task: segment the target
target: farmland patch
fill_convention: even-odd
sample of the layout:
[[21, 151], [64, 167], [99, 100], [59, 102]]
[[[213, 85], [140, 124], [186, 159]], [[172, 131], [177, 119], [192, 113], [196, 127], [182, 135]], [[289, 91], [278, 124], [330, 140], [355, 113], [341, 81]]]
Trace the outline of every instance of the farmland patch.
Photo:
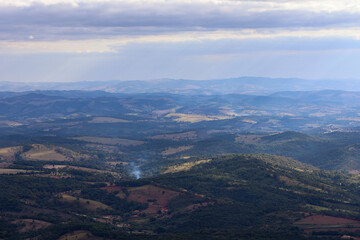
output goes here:
[[24, 148], [21, 146], [15, 146], [17, 147], [13, 147], [1, 148], [0, 151], [0, 157], [6, 160], [11, 161], [15, 160], [15, 154], [19, 153]]
[[323, 215], [312, 215], [314, 216], [309, 216], [296, 222], [295, 221], [295, 225], [307, 232], [333, 231], [356, 231], [360, 230], [360, 221], [345, 218], [335, 217]]
[[172, 173], [184, 171], [188, 171], [189, 170], [193, 167], [200, 164], [209, 162], [212, 160], [198, 160], [200, 161], [189, 162], [178, 165], [168, 167], [167, 170], [164, 171], [164, 173]]
[[144, 210], [144, 213], [152, 215], [156, 215], [159, 211], [161, 212], [168, 211], [168, 202], [181, 194], [181, 192], [176, 191], [165, 188], [152, 185], [144, 185], [144, 186], [128, 188], [129, 195], [127, 200], [132, 201], [143, 203], [148, 203], [148, 208]]
[[207, 121], [222, 120], [235, 118], [232, 116], [212, 116], [193, 114], [175, 113], [171, 113], [166, 115], [166, 117], [170, 118], [174, 118], [174, 121], [179, 122], [186, 122], [195, 123], [203, 121]]
[[130, 121], [122, 119], [109, 117], [95, 117], [91, 120], [87, 122], [90, 123], [125, 123], [130, 122]]
[[67, 194], [62, 194], [60, 200], [66, 202], [75, 203], [84, 208], [92, 211], [96, 211], [98, 209], [113, 209], [110, 207], [100, 202], [88, 199], [81, 198], [72, 196]]
[[152, 139], [157, 139], [174, 140], [174, 141], [177, 140], [190, 139], [194, 139], [198, 136], [197, 135], [195, 131], [190, 131], [188, 132], [181, 133], [169, 134], [163, 134], [150, 137]]
[[31, 171], [20, 169], [12, 169], [0, 168], [0, 174], [13, 174], [24, 173], [31, 172]]
[[118, 145], [131, 146], [135, 146], [140, 145], [146, 143], [142, 141], [133, 140], [118, 138], [112, 138], [96, 137], [92, 137], [86, 136], [84, 137], [77, 137], [73, 139], [75, 139], [87, 142], [103, 144], [108, 145]]
[[30, 160], [51, 161], [70, 161], [74, 160], [78, 158], [82, 158], [86, 159], [90, 157], [89, 156], [85, 154], [81, 154], [65, 148], [48, 145], [36, 144], [32, 144], [31, 146], [32, 148], [28, 151], [21, 154], [21, 157], [26, 160]]
[[164, 156], [166, 156], [174, 154], [188, 150], [193, 148], [195, 146], [183, 146], [175, 148], [169, 147], [169, 148], [162, 152], [160, 153]]
[[75, 231], [70, 233], [68, 233], [60, 237], [58, 240], [89, 240], [87, 239], [96, 240], [100, 240], [104, 238], [102, 238], [93, 236], [91, 233], [92, 232], [80, 230], [79, 231]]
[[21, 232], [34, 231], [48, 227], [53, 224], [44, 221], [33, 219], [18, 219], [12, 222], [13, 223], [19, 225], [19, 231]]

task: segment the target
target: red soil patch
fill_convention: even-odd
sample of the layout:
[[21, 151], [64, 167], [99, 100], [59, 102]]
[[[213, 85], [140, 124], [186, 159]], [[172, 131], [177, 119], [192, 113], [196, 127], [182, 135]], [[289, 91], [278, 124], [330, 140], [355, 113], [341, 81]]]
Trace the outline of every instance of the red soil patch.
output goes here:
[[12, 166], [12, 163], [4, 162], [0, 162], [0, 168], [6, 168], [10, 166], [11, 164]]
[[44, 221], [32, 219], [19, 219], [12, 222], [13, 223], [20, 225], [20, 227], [19, 231], [22, 232], [26, 232], [32, 230], [37, 230], [48, 227], [49, 226], [53, 224]]
[[210, 205], [214, 205], [216, 203], [214, 202], [203, 202], [205, 203], [192, 204], [186, 207], [185, 209], [187, 210], [191, 210], [193, 211], [202, 207], [205, 207]]
[[295, 226], [296, 225], [301, 228], [307, 233], [316, 232], [323, 231], [321, 232], [332, 231], [339, 231], [339, 232], [343, 231], [352, 232], [360, 230], [360, 221], [344, 218], [336, 217], [321, 215], [313, 215], [315, 216], [310, 216], [295, 222]]
[[341, 232], [355, 232], [360, 230], [360, 228], [358, 227], [339, 227], [335, 228], [335, 227], [333, 228], [318, 228], [304, 229], [305, 234], [306, 233], [319, 232], [338, 232], [340, 236]]
[[336, 217], [321, 215], [313, 215], [315, 216], [310, 216], [300, 220], [295, 223], [310, 224], [322, 225], [335, 224], [360, 224], [360, 221], [358, 221], [350, 219]]
[[143, 212], [147, 214], [153, 215], [157, 214], [159, 211], [163, 213], [168, 211], [168, 202], [176, 197], [182, 193], [176, 191], [152, 185], [145, 185], [145, 186], [129, 188], [128, 190], [129, 192], [128, 200], [138, 202], [144, 203], [148, 203], [148, 208]]
[[360, 238], [359, 237], [355, 237], [346, 235], [344, 235], [340, 238], [343, 239], [349, 239], [356, 240], [360, 240]]

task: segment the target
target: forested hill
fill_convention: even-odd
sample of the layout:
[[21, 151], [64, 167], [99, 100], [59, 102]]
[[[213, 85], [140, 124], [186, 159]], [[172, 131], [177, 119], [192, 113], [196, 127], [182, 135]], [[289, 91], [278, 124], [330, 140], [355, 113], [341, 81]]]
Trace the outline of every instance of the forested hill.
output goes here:
[[[355, 183], [353, 179], [348, 176], [332, 172], [323, 171], [290, 159], [266, 155], [222, 155], [211, 158], [208, 162], [199, 164], [187, 171], [180, 171], [159, 176], [151, 180], [160, 185], [181, 189], [185, 189], [189, 192], [199, 194], [208, 198], [207, 202], [215, 202], [206, 207], [191, 214], [179, 214], [169, 219], [156, 221], [159, 225], [164, 226], [167, 231], [186, 233], [192, 235], [200, 232], [209, 235], [214, 234], [241, 238], [262, 239], [289, 239], [290, 235], [294, 239], [304, 236], [297, 227], [303, 228], [296, 222], [308, 214], [318, 214], [347, 217], [351, 219], [359, 219], [358, 214], [360, 207], [359, 202], [360, 198], [359, 183]], [[185, 204], [183, 200], [179, 199], [172, 204], [175, 206]], [[314, 224], [314, 228], [319, 227]]]
[[[69, 167], [58, 171], [69, 177], [49, 178], [26, 174], [0, 176], [2, 196], [0, 206], [1, 217], [0, 236], [6, 239], [22, 239], [26, 238], [47, 239], [62, 239], [73, 236], [80, 238], [83, 234], [91, 239], [259, 239], [316, 239], [338, 239], [343, 232], [360, 230], [360, 219], [358, 215], [360, 208], [360, 194], [358, 177], [318, 169], [291, 159], [276, 156], [256, 154], [227, 154], [195, 159], [192, 164], [176, 164], [168, 167], [165, 173], [150, 178], [117, 180], [108, 173], [102, 172], [84, 172], [83, 168]], [[319, 223], [318, 219], [325, 221], [339, 221], [339, 224]], [[106, 185], [103, 181], [112, 181], [112, 185]], [[358, 236], [354, 231], [351, 236]], [[43, 170], [38, 166], [38, 172]]]
[[19, 92], [23, 91], [50, 90], [81, 90], [90, 91], [99, 90], [116, 93], [157, 93], [161, 92], [165, 93], [184, 94], [196, 95], [201, 94], [251, 94], [260, 95], [269, 94], [281, 91], [314, 91], [331, 89], [334, 90], [360, 91], [360, 83], [356, 80], [342, 80], [344, 81], [324, 79], [326, 80], [310, 80], [291, 78], [276, 78], [254, 77], [240, 77], [236, 78], [209, 80], [164, 79], [142, 81], [93, 81], [71, 82], [8, 82], [4, 81], [0, 83], [0, 88], [3, 91], [12, 91]]

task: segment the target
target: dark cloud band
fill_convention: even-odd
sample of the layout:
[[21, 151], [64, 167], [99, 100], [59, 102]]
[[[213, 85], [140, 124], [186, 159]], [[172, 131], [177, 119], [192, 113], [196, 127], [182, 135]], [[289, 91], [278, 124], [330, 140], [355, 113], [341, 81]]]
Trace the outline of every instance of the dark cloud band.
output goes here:
[[76, 6], [66, 4], [46, 5], [37, 3], [26, 7], [18, 7], [12, 6], [0, 7], [0, 40], [26, 40], [30, 34], [36, 36], [35, 40], [48, 39], [56, 40], [61, 39], [81, 39], [123, 35], [156, 34], [167, 32], [194, 31], [227, 29], [266, 28], [271, 28], [336, 27], [344, 27], [358, 26], [360, 22], [360, 14], [341, 11], [333, 13], [308, 10], [271, 10], [256, 11], [245, 5], [218, 5], [211, 3], [180, 3], [172, 4], [171, 2], [159, 4], [119, 3], [120, 2], [88, 3], [83, 2]]

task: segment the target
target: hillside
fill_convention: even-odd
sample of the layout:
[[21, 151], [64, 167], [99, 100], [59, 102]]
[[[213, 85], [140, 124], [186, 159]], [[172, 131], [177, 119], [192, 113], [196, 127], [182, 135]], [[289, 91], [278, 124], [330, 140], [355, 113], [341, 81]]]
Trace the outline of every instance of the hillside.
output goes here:
[[[318, 170], [288, 159], [261, 155], [226, 155], [213, 157], [210, 162], [197, 165], [186, 171], [159, 176], [154, 179], [155, 183], [177, 188], [186, 189], [191, 192], [204, 195], [217, 203], [189, 214], [182, 214], [165, 221], [160, 220], [159, 224], [166, 224], [169, 231], [177, 232], [182, 231], [194, 234], [202, 229], [202, 234], [209, 234], [214, 233], [240, 237], [253, 236], [249, 238], [264, 238], [285, 239], [292, 235], [293, 239], [302, 237], [301, 230], [294, 228], [297, 221], [305, 216], [320, 214], [332, 216], [345, 216], [351, 219], [358, 219], [357, 212], [360, 206], [358, 202], [360, 194], [352, 179], [347, 176]], [[345, 226], [332, 227], [334, 232]]]
[[[96, 91], [92, 92], [80, 91], [37, 91], [20, 93], [2, 92], [0, 100], [0, 127], [2, 135], [21, 134], [37, 134], [73, 136], [119, 137], [126, 138], [133, 136], [152, 136], [197, 130], [230, 132], [275, 133], [285, 131], [295, 131], [309, 133], [328, 133], [336, 131], [348, 131], [360, 126], [360, 120], [356, 113], [359, 107], [358, 94], [354, 92], [328, 91], [306, 92], [293, 92], [279, 93], [267, 96], [259, 96], [244, 94], [210, 95], [191, 95], [160, 93], [126, 94]], [[321, 99], [309, 101], [309, 96], [313, 99]]]
[[[243, 94], [213, 95], [185, 95], [162, 93], [128, 94], [93, 91], [41, 91], [21, 93], [7, 92], [0, 93], [0, 181], [2, 185], [0, 207], [0, 239], [58, 239], [91, 237], [110, 239], [266, 239], [323, 239], [335, 239], [344, 234], [356, 237], [360, 227], [359, 157], [360, 123], [357, 113], [359, 106], [356, 92], [329, 91], [281, 92], [266, 96]], [[311, 102], [307, 98], [318, 99]]]
[[333, 170], [343, 170], [354, 173], [358, 173], [360, 166], [360, 144], [359, 143], [351, 145], [348, 145], [344, 147], [337, 148], [318, 153], [311, 157], [309, 157], [308, 162], [318, 166], [324, 169]]
[[[230, 155], [215, 155], [205, 161], [195, 160], [195, 164], [177, 171], [139, 180], [113, 180], [105, 173], [98, 172], [94, 175], [75, 169], [67, 169], [67, 174], [78, 177], [54, 178], [45, 178], [38, 174], [8, 175], [0, 175], [2, 190], [0, 209], [1, 219], [4, 223], [0, 237], [7, 239], [33, 237], [40, 239], [55, 239], [84, 231], [91, 235], [108, 239], [173, 239], [189, 238], [196, 239], [289, 239], [308, 239], [312, 236], [329, 236], [329, 239], [335, 239], [345, 232], [352, 232], [351, 236], [358, 236], [355, 230], [360, 230], [358, 213], [360, 209], [359, 201], [360, 197], [358, 178], [333, 172], [324, 171], [287, 158], [268, 155]], [[19, 231], [24, 227], [23, 223], [35, 226], [30, 230]], [[322, 231], [323, 227], [332, 233], [333, 238]], [[329, 223], [318, 222], [328, 218]]]

